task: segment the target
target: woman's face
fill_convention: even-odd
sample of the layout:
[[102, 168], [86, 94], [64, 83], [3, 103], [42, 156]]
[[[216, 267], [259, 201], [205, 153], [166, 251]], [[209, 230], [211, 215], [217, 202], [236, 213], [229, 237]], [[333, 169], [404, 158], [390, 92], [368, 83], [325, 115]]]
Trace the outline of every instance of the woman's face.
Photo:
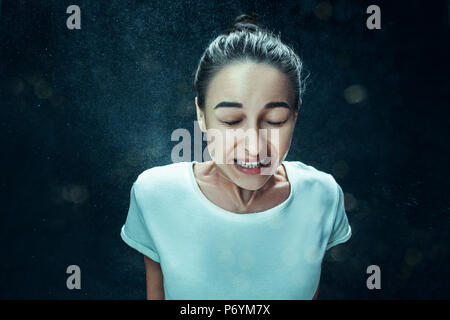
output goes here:
[[208, 141], [208, 150], [211, 157], [227, 178], [242, 188], [249, 190], [259, 190], [275, 172], [286, 155], [289, 149], [297, 117], [297, 113], [293, 111], [295, 97], [291, 82], [286, 75], [268, 64], [249, 62], [239, 62], [223, 67], [210, 81], [205, 97], [205, 110], [201, 110], [197, 107], [197, 115], [200, 128], [207, 133]]

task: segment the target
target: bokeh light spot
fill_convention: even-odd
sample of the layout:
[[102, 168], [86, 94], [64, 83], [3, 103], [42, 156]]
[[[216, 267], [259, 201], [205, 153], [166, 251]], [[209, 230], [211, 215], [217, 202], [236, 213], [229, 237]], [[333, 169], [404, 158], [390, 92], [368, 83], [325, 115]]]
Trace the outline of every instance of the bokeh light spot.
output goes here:
[[405, 261], [408, 266], [413, 266], [419, 263], [422, 259], [422, 254], [418, 249], [412, 248], [408, 248], [405, 254]]
[[319, 2], [314, 9], [314, 13], [316, 16], [318, 18], [322, 20], [327, 20], [331, 17], [333, 12], [333, 8], [330, 2], [326, 1], [321, 1], [323, 2]]
[[[86, 201], [89, 197], [89, 193], [87, 187], [82, 185], [65, 185], [67, 186], [57, 187], [60, 190], [61, 198], [66, 201], [78, 204], [82, 204], [86, 202]], [[53, 197], [54, 202], [56, 203], [60, 203], [59, 199], [55, 197]]]
[[23, 80], [19, 78], [13, 78], [10, 85], [11, 90], [14, 95], [19, 95], [24, 91], [25, 85]]
[[344, 97], [346, 101], [350, 104], [354, 104], [363, 102], [367, 97], [367, 93], [365, 88], [361, 85], [353, 85], [348, 87], [348, 88], [344, 90]]
[[342, 160], [333, 165], [332, 169], [333, 175], [339, 178], [343, 178], [344, 177], [348, 174], [349, 170], [349, 167], [346, 161]]
[[41, 80], [37, 82], [34, 87], [34, 92], [37, 97], [41, 99], [47, 99], [51, 97], [53, 93], [53, 91], [45, 80]]
[[344, 200], [345, 210], [348, 212], [352, 211], [356, 208], [358, 203], [356, 199], [353, 194], [349, 193], [344, 193]]

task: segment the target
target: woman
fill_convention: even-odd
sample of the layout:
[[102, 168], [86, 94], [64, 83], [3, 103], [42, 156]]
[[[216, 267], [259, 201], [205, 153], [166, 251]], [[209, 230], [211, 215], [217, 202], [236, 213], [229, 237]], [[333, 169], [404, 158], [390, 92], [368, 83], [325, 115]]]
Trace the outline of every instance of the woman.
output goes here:
[[194, 83], [197, 94], [195, 101], [199, 126], [207, 135], [211, 161], [201, 162], [181, 162], [149, 169], [140, 174], [131, 189], [131, 199], [127, 220], [121, 231], [122, 239], [145, 256], [148, 299], [313, 299], [317, 298], [322, 260], [326, 250], [349, 239], [352, 233], [344, 209], [343, 191], [332, 176], [298, 161], [284, 161], [289, 150], [303, 91], [302, 64], [298, 56], [275, 35], [256, 24], [251, 16], [243, 15], [236, 19], [232, 28], [215, 39], [204, 52], [197, 69]]

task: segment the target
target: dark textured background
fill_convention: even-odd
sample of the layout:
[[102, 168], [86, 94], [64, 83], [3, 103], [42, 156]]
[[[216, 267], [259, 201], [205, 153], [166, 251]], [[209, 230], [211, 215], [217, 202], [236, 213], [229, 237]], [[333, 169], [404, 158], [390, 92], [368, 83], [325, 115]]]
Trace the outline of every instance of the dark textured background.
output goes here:
[[[11, 299], [145, 299], [145, 277], [142, 255], [125, 244], [118, 235], [127, 215], [130, 186], [140, 172], [153, 166], [170, 163], [171, 133], [175, 128], [186, 128], [193, 132], [194, 115], [192, 76], [203, 49], [239, 13], [256, 11], [265, 26], [281, 32], [283, 39], [298, 51], [311, 74], [288, 160], [298, 160], [332, 174], [344, 190], [346, 210], [354, 233], [350, 241], [330, 250], [325, 257], [318, 299], [449, 298], [449, 157], [449, 10], [447, 1], [329, 1], [328, 6], [313, 0], [300, 0], [277, 3], [266, 1], [218, 1], [214, 2], [93, 0], [1, 1], [1, 94], [0, 98], [2, 157], [0, 248], [0, 297]], [[382, 29], [370, 31], [365, 26], [367, 6], [373, 3], [381, 6]], [[66, 267], [71, 264], [81, 266], [82, 290], [66, 289]], [[67, 30], [65, 9], [73, 3], [81, 7], [81, 30]], [[380, 265], [382, 290], [366, 289], [366, 267], [372, 264]]]

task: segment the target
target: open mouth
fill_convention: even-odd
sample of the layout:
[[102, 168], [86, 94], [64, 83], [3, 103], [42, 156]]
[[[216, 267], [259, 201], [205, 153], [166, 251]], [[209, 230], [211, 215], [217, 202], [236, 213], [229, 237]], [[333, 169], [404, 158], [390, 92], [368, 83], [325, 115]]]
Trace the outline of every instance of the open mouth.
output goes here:
[[241, 167], [251, 169], [256, 168], [265, 167], [269, 166], [270, 162], [270, 158], [268, 157], [264, 159], [264, 160], [256, 162], [246, 162], [234, 159], [235, 164], [236, 164]]

